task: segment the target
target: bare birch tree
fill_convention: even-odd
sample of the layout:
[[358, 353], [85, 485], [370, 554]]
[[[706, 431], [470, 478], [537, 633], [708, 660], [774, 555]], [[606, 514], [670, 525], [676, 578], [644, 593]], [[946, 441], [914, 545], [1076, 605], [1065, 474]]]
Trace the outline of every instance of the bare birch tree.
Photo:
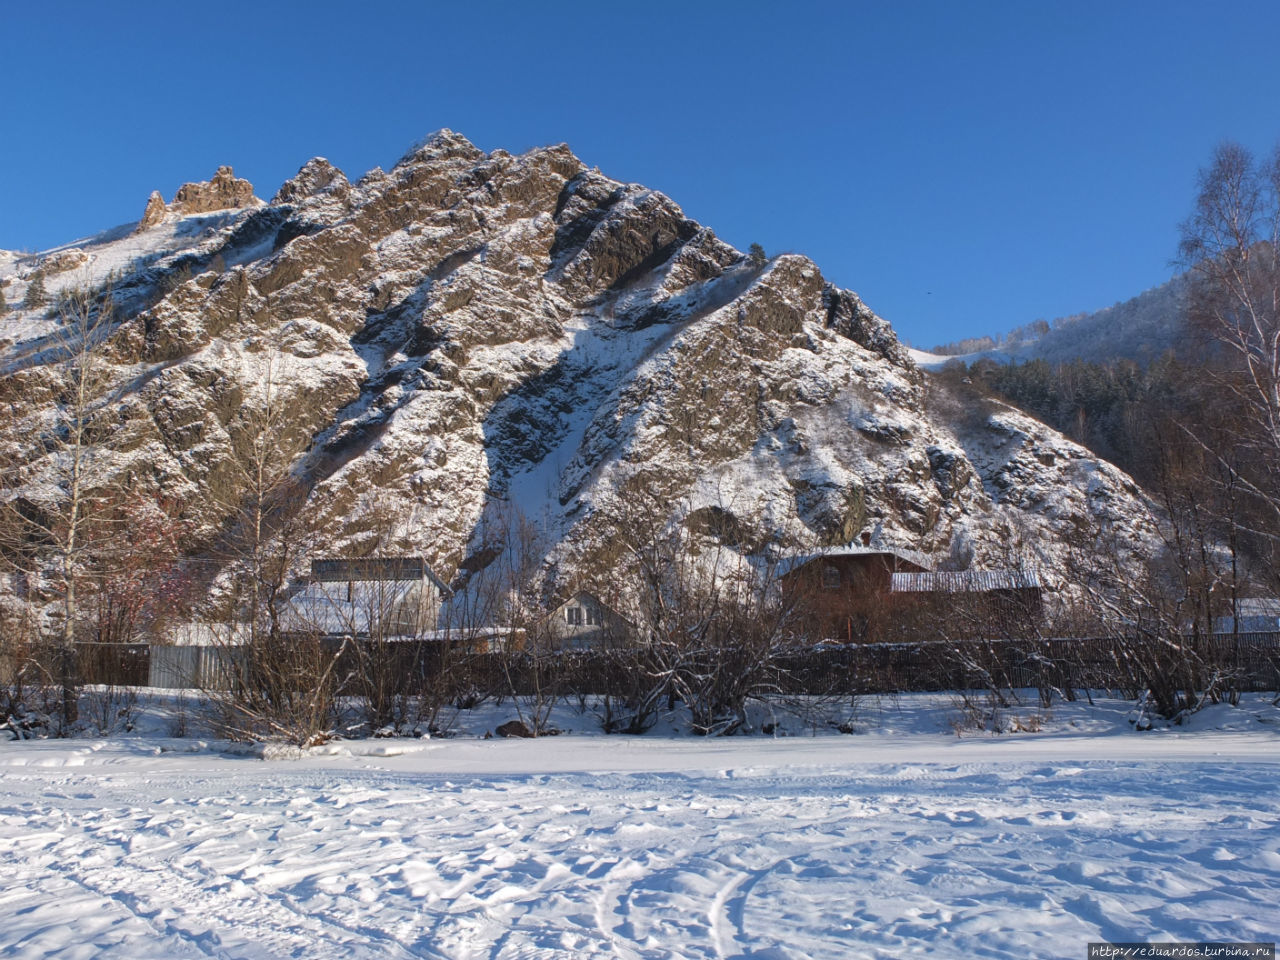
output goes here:
[[7, 464], [3, 530], [9, 540], [10, 555], [26, 555], [32, 580], [46, 583], [55, 598], [56, 615], [48, 619], [46, 632], [54, 647], [53, 680], [60, 687], [59, 732], [67, 733], [77, 720], [78, 679], [75, 642], [82, 617], [81, 590], [106, 540], [119, 531], [110, 504], [116, 493], [111, 484], [110, 453], [114, 433], [108, 410], [110, 373], [103, 349], [112, 324], [112, 303], [109, 291], [96, 295], [81, 288], [60, 295], [59, 320], [50, 349], [51, 366], [58, 378], [50, 410], [37, 410], [22, 422], [30, 431], [18, 444], [24, 449]]
[[609, 719], [616, 729], [636, 729], [652, 723], [661, 702], [681, 701], [689, 712], [692, 730], [699, 735], [726, 735], [749, 726], [747, 708], [750, 702], [774, 699], [782, 692], [781, 656], [800, 630], [803, 611], [796, 595], [779, 589], [779, 565], [763, 551], [751, 556], [720, 542], [715, 536], [698, 536], [686, 521], [689, 512], [662, 495], [658, 479], [641, 474], [632, 478], [620, 492], [614, 512], [615, 541], [624, 552], [621, 567], [635, 597], [638, 635], [630, 669], [647, 682], [634, 683], [627, 712]]
[[1280, 426], [1280, 147], [1265, 161], [1256, 161], [1249, 151], [1236, 143], [1224, 143], [1217, 148], [1209, 166], [1202, 170], [1193, 214], [1183, 223], [1179, 255], [1192, 277], [1189, 314], [1193, 329], [1205, 334], [1219, 354], [1205, 371], [1211, 386], [1203, 418], [1180, 426], [1205, 455], [1208, 476], [1216, 482], [1220, 515], [1232, 534], [1232, 544], [1257, 562], [1257, 571], [1273, 591], [1280, 586]]
[[314, 547], [315, 530], [306, 511], [306, 490], [294, 470], [308, 442], [291, 415], [287, 367], [278, 354], [264, 358], [256, 394], [247, 397], [238, 418], [229, 427], [230, 447], [221, 476], [211, 492], [226, 518], [220, 553], [229, 594], [223, 601], [220, 647], [229, 673], [229, 691], [208, 691], [218, 712], [218, 722], [225, 732], [235, 737], [277, 739], [305, 745], [326, 740], [334, 726], [342, 647], [328, 644], [320, 631], [310, 628], [284, 630], [283, 602], [293, 574], [301, 570], [306, 556]]

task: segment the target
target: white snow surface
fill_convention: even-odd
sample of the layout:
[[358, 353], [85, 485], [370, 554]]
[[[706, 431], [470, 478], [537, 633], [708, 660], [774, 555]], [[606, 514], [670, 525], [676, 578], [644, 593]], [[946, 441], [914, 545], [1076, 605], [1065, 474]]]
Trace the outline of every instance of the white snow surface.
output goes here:
[[263, 761], [211, 741], [133, 735], [101, 740], [0, 743], [0, 956], [23, 958], [376, 958], [1073, 957], [1095, 940], [1272, 941], [1280, 927], [1280, 711], [1263, 698], [1201, 712], [1188, 728], [1137, 733], [1124, 721], [1133, 705], [1107, 700], [1014, 710], [1039, 732], [957, 735], [947, 727], [956, 709], [947, 695], [863, 701], [856, 733], [706, 740], [672, 735], [592, 736], [592, 717], [563, 707], [556, 718], [566, 734], [532, 741], [482, 740], [474, 736], [512, 712], [492, 706], [461, 722], [451, 739], [352, 741], [286, 761]]

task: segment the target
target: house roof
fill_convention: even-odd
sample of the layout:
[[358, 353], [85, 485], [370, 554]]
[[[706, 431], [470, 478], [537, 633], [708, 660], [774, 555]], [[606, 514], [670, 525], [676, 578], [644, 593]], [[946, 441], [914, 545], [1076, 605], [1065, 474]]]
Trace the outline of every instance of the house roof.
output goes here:
[[572, 603], [588, 600], [604, 609], [612, 609], [594, 594], [585, 590], [580, 590], [569, 594], [558, 594], [553, 597], [548, 608], [550, 612], [555, 612]]
[[1236, 600], [1236, 611], [1241, 617], [1250, 616], [1273, 617], [1280, 617], [1280, 598], [1270, 597], [1241, 597]]
[[1213, 633], [1217, 634], [1246, 633], [1274, 633], [1280, 630], [1280, 617], [1272, 615], [1248, 615], [1237, 619], [1230, 617], [1218, 617], [1213, 619], [1212, 626]]
[[590, 601], [601, 611], [608, 616], [627, 624], [633, 626], [630, 620], [609, 604], [602, 601], [597, 595], [586, 590], [579, 590], [571, 594], [557, 594], [552, 600], [547, 610], [547, 616], [556, 617], [564, 608], [574, 603], [580, 603], [585, 600]]
[[1280, 598], [1266, 597], [1241, 597], [1236, 600], [1235, 607], [1238, 617], [1222, 616], [1213, 618], [1213, 633], [1264, 633], [1275, 632], [1280, 626]]
[[311, 582], [400, 581], [415, 581], [427, 579], [433, 582], [442, 593], [447, 593], [449, 588], [432, 570], [422, 557], [369, 557], [344, 559], [334, 558], [318, 559], [311, 562]]
[[825, 548], [815, 552], [786, 559], [778, 567], [779, 574], [785, 576], [815, 561], [829, 558], [882, 556], [899, 558], [925, 570], [932, 570], [933, 560], [927, 555], [907, 548], [875, 544], [868, 546], [857, 544]]
[[891, 575], [890, 592], [895, 593], [974, 593], [1020, 589], [1037, 589], [1042, 586], [1039, 576], [1035, 571], [1018, 569], [997, 570], [935, 571], [921, 573], [895, 573]]

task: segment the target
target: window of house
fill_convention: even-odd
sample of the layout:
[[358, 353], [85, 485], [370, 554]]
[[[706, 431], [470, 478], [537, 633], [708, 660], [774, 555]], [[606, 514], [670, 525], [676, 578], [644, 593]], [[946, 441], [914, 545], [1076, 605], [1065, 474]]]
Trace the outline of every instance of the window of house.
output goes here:
[[575, 626], [583, 624], [583, 611], [581, 607], [566, 607], [565, 614], [567, 623]]
[[840, 587], [841, 581], [840, 572], [838, 568], [834, 566], [827, 565], [822, 568], [822, 585], [824, 589], [835, 589]]

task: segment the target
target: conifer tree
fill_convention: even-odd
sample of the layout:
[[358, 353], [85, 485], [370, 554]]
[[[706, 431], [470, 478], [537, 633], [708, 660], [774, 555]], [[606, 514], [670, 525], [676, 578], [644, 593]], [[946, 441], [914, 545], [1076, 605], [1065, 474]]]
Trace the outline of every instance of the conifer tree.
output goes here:
[[24, 308], [35, 309], [44, 306], [48, 300], [43, 274], [37, 271], [32, 276], [28, 284], [23, 303]]

